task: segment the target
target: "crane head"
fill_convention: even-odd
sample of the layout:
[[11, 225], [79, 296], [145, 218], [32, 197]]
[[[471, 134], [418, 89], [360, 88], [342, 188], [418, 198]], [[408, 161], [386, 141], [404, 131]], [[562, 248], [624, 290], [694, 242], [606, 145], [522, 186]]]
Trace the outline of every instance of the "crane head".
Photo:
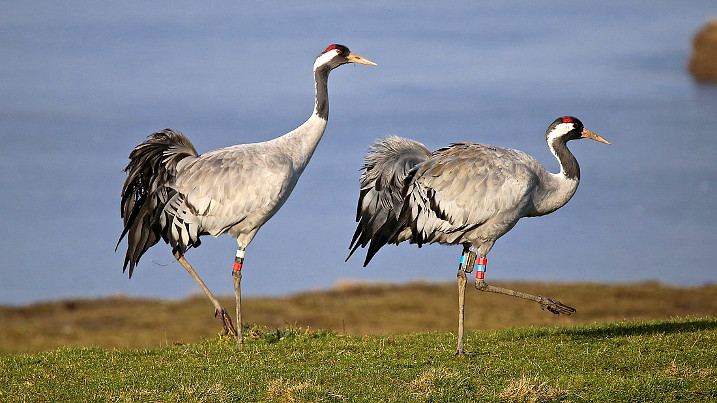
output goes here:
[[579, 139], [591, 139], [608, 145], [611, 143], [597, 134], [584, 127], [582, 122], [578, 118], [571, 116], [564, 116], [556, 119], [548, 128], [546, 132], [546, 139], [550, 144], [553, 139], [561, 138], [565, 141]]
[[322, 66], [326, 66], [332, 69], [346, 63], [352, 63], [376, 66], [377, 64], [357, 54], [351, 52], [346, 46], [339, 44], [331, 44], [317, 57], [314, 66], [314, 70]]

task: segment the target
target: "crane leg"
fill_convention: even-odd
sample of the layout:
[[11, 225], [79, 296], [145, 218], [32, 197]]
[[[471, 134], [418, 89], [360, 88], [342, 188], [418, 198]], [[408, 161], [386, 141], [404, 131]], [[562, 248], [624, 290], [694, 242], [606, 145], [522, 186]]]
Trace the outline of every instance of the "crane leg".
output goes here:
[[464, 310], [465, 302], [466, 274], [463, 268], [459, 268], [457, 276], [458, 288], [458, 305], [459, 310], [458, 323], [458, 339], [456, 355], [459, 356], [465, 356], [464, 343]]
[[175, 250], [174, 255], [177, 260], [189, 273], [199, 285], [211, 301], [215, 308], [215, 317], [220, 316], [224, 330], [227, 334], [231, 333], [236, 335], [237, 333], [232, 323], [231, 318], [222, 304], [214, 296], [195, 271], [182, 254], [176, 251]]
[[243, 337], [242, 321], [241, 308], [241, 276], [242, 278], [241, 270], [245, 254], [244, 248], [238, 248], [233, 268], [232, 275], [234, 286], [236, 303], [237, 329], [236, 335], [237, 339], [237, 347], [242, 349], [244, 340]]
[[475, 261], [475, 253], [469, 251], [469, 247], [465, 247], [461, 259], [457, 275], [458, 293], [458, 307], [459, 311], [458, 322], [458, 341], [456, 355], [459, 356], [465, 356], [464, 343], [464, 329], [465, 307], [465, 301], [466, 273], [472, 271], [473, 263], [471, 260]]
[[547, 310], [557, 315], [560, 314], [570, 315], [577, 310], [560, 302], [546, 297], [534, 295], [501, 287], [489, 285], [484, 281], [484, 274], [487, 261], [485, 257], [479, 257], [477, 261], [477, 266], [475, 287], [481, 291], [503, 294], [525, 299], [536, 302], [540, 305], [543, 310]]

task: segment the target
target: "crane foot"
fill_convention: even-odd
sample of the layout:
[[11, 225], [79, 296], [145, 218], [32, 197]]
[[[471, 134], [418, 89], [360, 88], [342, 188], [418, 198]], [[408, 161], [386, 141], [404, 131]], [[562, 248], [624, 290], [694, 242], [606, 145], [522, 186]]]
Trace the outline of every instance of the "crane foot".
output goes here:
[[225, 334], [231, 334], [236, 337], [237, 335], [237, 331], [234, 326], [232, 322], [231, 318], [226, 310], [222, 308], [223, 309], [215, 309], [215, 317], [221, 315], [222, 324]]
[[576, 311], [576, 309], [571, 307], [564, 304], [559, 301], [548, 298], [547, 297], [539, 296], [543, 301], [540, 301], [541, 309], [546, 310], [546, 309], [554, 314], [559, 315], [559, 314], [570, 315]]

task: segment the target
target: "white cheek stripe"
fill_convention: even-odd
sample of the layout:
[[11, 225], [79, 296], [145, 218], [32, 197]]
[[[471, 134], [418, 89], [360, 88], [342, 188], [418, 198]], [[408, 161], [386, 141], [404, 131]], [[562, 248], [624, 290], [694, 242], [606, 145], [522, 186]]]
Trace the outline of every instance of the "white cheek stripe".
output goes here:
[[338, 55], [338, 49], [334, 49], [321, 55], [316, 59], [314, 65], [314, 69], [326, 63], [337, 55]]
[[550, 144], [554, 138], [564, 135], [569, 132], [575, 128], [574, 123], [561, 123], [554, 128], [548, 136], [548, 143]]

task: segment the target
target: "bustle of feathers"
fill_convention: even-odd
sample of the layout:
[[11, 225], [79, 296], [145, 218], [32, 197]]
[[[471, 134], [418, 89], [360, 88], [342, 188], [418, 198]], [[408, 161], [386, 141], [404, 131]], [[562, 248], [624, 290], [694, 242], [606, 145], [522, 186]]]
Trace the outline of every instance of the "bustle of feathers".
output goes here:
[[124, 171], [128, 173], [122, 192], [121, 205], [121, 213], [124, 223], [124, 228], [116, 246], [127, 236], [128, 245], [123, 267], [123, 273], [129, 266], [129, 277], [131, 278], [133, 271], [142, 255], [161, 238], [183, 254], [189, 247], [199, 246], [199, 239], [191, 240], [186, 244], [172, 240], [168, 235], [167, 222], [172, 222], [165, 217], [164, 207], [177, 192], [171, 186], [176, 174], [177, 164], [186, 157], [197, 157], [198, 154], [191, 142], [182, 134], [171, 129], [164, 129], [148, 136], [147, 140], [135, 147], [129, 156], [130, 161]]
[[349, 247], [351, 251], [346, 260], [360, 247], [369, 246], [364, 264], [365, 267], [371, 259], [384, 244], [402, 242], [400, 230], [406, 225], [400, 223], [400, 214], [403, 209], [403, 202], [406, 183], [410, 182], [409, 176], [415, 172], [415, 167], [430, 158], [431, 154], [429, 150], [419, 142], [395, 136], [378, 140], [371, 146], [369, 154], [366, 156], [360, 179], [361, 186], [356, 218], [358, 225]]

